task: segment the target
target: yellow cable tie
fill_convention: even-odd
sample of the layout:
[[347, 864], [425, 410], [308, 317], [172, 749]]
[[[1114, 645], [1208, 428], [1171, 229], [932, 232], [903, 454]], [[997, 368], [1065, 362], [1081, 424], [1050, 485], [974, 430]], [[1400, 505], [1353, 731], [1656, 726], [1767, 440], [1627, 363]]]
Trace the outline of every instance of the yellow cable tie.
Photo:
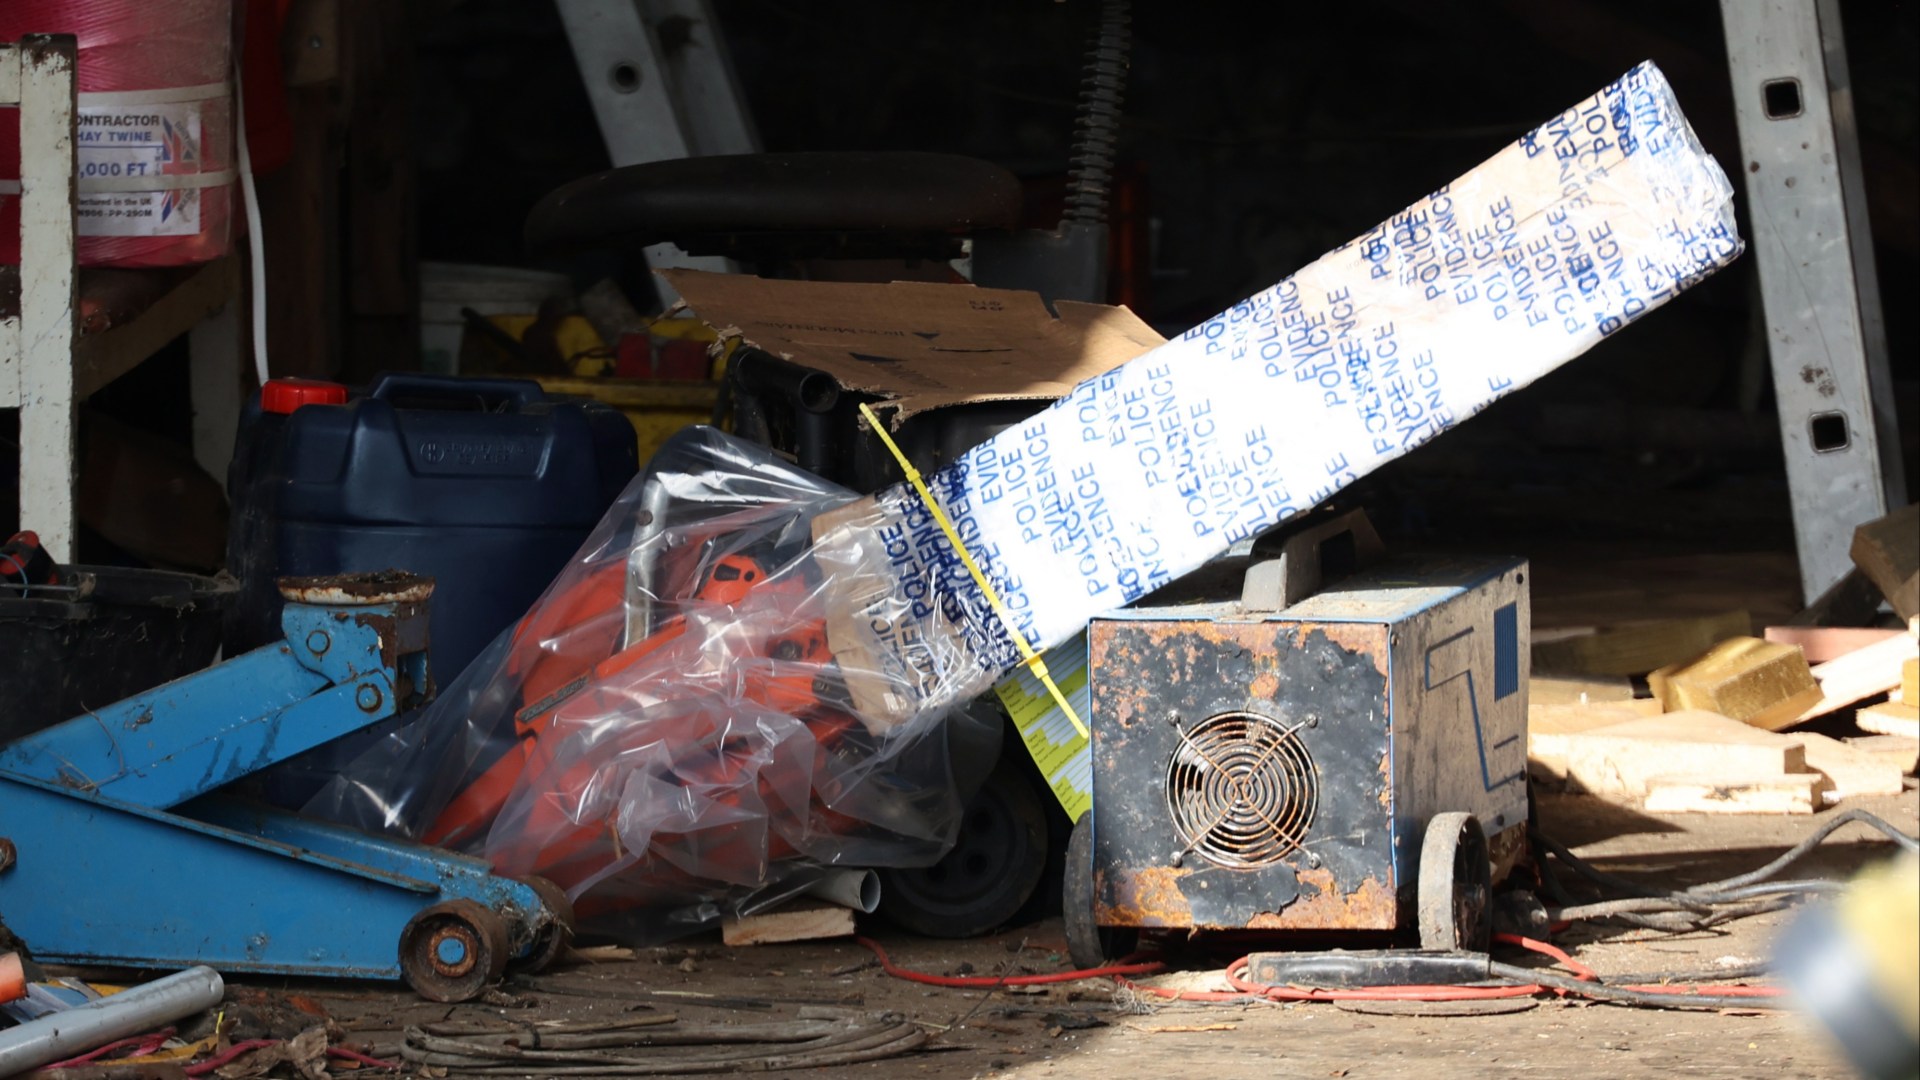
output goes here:
[[1082, 738], [1090, 739], [1090, 732], [1052, 677], [1041, 657], [1016, 627], [1010, 613], [989, 581], [980, 569], [918, 471], [913, 467], [867, 404], [861, 403], [858, 409], [892, 455], [956, 552], [1024, 658], [1024, 663], [1036, 676]]

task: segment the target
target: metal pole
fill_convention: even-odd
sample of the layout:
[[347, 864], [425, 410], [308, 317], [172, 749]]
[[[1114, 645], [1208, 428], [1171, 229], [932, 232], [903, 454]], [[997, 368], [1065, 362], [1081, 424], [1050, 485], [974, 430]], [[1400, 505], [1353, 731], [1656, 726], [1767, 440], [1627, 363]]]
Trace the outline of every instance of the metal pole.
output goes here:
[[15, 1076], [49, 1063], [74, 1056], [114, 1041], [153, 1030], [168, 1023], [219, 1004], [224, 995], [223, 979], [216, 971], [203, 965], [79, 1006], [0, 1031], [0, 1076]]
[[[617, 167], [682, 157], [757, 152], [758, 138], [747, 115], [723, 37], [707, 0], [555, 0], [612, 163]], [[653, 269], [686, 268], [730, 273], [737, 269], [731, 260], [715, 256], [692, 256], [670, 244], [655, 244], [644, 251]], [[665, 21], [685, 28], [687, 38], [675, 53], [663, 49], [653, 29]], [[664, 280], [654, 282], [666, 304], [676, 299]]]

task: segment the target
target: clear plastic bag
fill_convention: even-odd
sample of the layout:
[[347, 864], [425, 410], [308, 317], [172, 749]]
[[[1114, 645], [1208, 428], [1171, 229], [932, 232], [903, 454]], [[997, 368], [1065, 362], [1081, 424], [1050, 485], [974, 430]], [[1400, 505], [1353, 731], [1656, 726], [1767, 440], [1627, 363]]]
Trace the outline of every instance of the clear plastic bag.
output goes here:
[[[765, 450], [705, 427], [675, 436], [609, 512], [600, 527], [524, 619], [489, 647], [428, 709], [381, 740], [308, 804], [306, 812], [380, 831], [399, 832], [487, 857], [502, 874], [546, 876], [568, 890], [584, 923], [653, 941], [708, 924], [726, 910], [753, 907], [800, 890], [825, 868], [928, 864], [947, 849], [961, 812], [947, 744], [957, 735], [940, 710], [877, 729], [862, 721], [848, 699], [848, 673], [826, 651], [826, 620], [837, 583], [814, 557], [814, 519], [854, 500], [852, 494], [787, 465]], [[983, 723], [960, 712], [953, 724]]]

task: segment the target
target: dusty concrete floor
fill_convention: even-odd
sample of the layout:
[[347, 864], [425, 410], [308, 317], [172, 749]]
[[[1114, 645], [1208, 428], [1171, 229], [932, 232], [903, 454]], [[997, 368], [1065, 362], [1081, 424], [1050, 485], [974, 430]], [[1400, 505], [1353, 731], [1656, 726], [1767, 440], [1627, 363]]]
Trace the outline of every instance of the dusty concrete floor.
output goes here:
[[[1522, 1012], [1459, 1016], [1383, 1015], [1327, 1004], [1235, 1006], [1150, 1004], [1130, 1008], [1105, 982], [1083, 982], [1031, 992], [935, 989], [890, 978], [869, 964], [871, 954], [852, 941], [728, 950], [711, 936], [637, 954], [630, 960], [556, 965], [511, 1004], [429, 1005], [389, 987], [307, 986], [344, 1027], [391, 1048], [408, 1022], [507, 1015], [517, 1019], [610, 1017], [649, 1007], [708, 1022], [749, 1022], [790, 1016], [805, 1002], [897, 1011], [944, 1029], [927, 1053], [848, 1069], [790, 1074], [928, 1078], [1206, 1077], [1433, 1077], [1523, 1075], [1542, 1077], [1816, 1077], [1849, 1075], [1837, 1051], [1808, 1021], [1790, 1012], [1696, 1013], [1543, 1000]], [[1677, 885], [1722, 877], [1758, 866], [1828, 817], [1684, 816], [1654, 818], [1584, 798], [1560, 796], [1542, 803], [1543, 827], [1604, 868]], [[1788, 914], [1756, 916], [1708, 933], [1669, 935], [1599, 926], [1574, 928], [1557, 940], [1602, 974], [1706, 968], [1764, 958]], [[901, 965], [948, 975], [1059, 971], [1067, 965], [1056, 919], [958, 944], [909, 937], [876, 922], [870, 929]], [[1808, 874], [1840, 878], [1891, 851], [1891, 845], [1862, 826], [1848, 826], [1801, 867]], [[1912, 788], [1899, 797], [1851, 801], [1913, 833], [1920, 801]], [[1218, 984], [1203, 968], [1163, 980], [1194, 988]]]

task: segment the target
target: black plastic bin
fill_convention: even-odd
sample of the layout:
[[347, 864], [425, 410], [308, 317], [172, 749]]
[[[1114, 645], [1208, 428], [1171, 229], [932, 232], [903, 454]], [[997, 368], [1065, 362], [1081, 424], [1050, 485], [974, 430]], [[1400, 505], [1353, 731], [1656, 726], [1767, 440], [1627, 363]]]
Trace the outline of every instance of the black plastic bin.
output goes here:
[[0, 585], [0, 742], [8, 741], [92, 709], [96, 709], [202, 669], [213, 661], [220, 645], [222, 616], [238, 591], [237, 581], [168, 571], [94, 566], [62, 567], [62, 585], [35, 586], [23, 594], [19, 585]]

